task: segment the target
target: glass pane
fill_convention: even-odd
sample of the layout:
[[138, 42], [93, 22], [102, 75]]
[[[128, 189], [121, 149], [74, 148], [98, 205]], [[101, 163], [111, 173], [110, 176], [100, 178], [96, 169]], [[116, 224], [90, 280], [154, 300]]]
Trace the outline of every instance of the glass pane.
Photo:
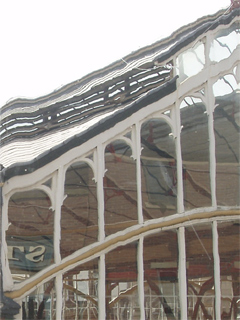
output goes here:
[[178, 56], [177, 61], [177, 70], [179, 77], [180, 82], [184, 81], [185, 79], [194, 75], [198, 73], [204, 68], [205, 62], [204, 44], [201, 42], [197, 42], [194, 47], [189, 49]]
[[205, 106], [200, 98], [186, 97], [182, 102], [180, 108], [182, 132], [181, 133], [181, 143], [183, 167], [184, 202], [185, 210], [194, 209], [192, 208], [212, 206], [211, 205], [210, 174], [209, 173], [209, 147], [208, 124], [208, 118]]
[[165, 120], [159, 119], [152, 119], [143, 123], [141, 130], [141, 143], [143, 149], [141, 155], [142, 181], [143, 216], [145, 220], [166, 216], [177, 212], [177, 179], [175, 153], [175, 143], [170, 126], [166, 122]]
[[50, 209], [51, 205], [50, 199], [43, 191], [37, 190], [33, 190], [31, 191], [19, 192], [14, 194], [9, 200], [8, 211], [8, 216], [10, 225], [6, 233], [7, 237], [6, 238], [8, 249], [8, 259], [10, 268], [14, 282], [21, 282], [53, 263], [53, 236], [54, 212]]
[[56, 293], [55, 289], [54, 278], [48, 282], [42, 285], [37, 289], [29, 295], [25, 297], [22, 303], [22, 319], [33, 320], [33, 319], [50, 320], [56, 320]]
[[65, 195], [67, 196], [63, 203], [61, 217], [61, 247], [60, 245], [62, 259], [75, 251], [96, 241], [98, 237], [98, 216], [97, 205], [96, 184], [93, 180], [93, 174], [92, 170], [86, 162], [76, 162], [69, 167], [66, 173], [65, 184]]
[[129, 139], [133, 138], [132, 137], [132, 131], [127, 132], [124, 136], [125, 137]]
[[223, 206], [234, 206], [239, 205], [239, 201], [240, 187], [239, 189], [240, 179], [239, 177], [240, 173], [239, 161], [240, 149], [240, 104], [239, 93], [237, 93], [237, 85], [235, 79], [232, 75], [226, 75], [220, 80], [219, 80], [214, 84], [213, 89], [215, 97], [215, 103], [216, 107], [214, 111], [214, 127], [216, 146], [216, 161], [217, 163], [216, 172], [217, 204]]
[[144, 252], [143, 256], [144, 262], [145, 297], [145, 301], [144, 303], [146, 319], [152, 320], [159, 319], [163, 320], [174, 319], [180, 319], [180, 310], [178, 296], [179, 298], [178, 275], [178, 254], [177, 235], [176, 231], [166, 231], [145, 237], [144, 242]]
[[228, 28], [224, 30], [220, 30], [215, 36], [214, 40], [211, 44], [210, 53], [210, 59], [215, 62], [218, 62], [226, 58], [228, 58], [237, 47], [239, 45], [240, 41], [239, 25], [238, 23], [234, 23], [233, 25]]
[[88, 262], [69, 271], [63, 275], [63, 303], [62, 318], [66, 320], [78, 319], [91, 320], [98, 319], [98, 258]]
[[219, 244], [220, 266], [221, 288], [221, 313], [222, 319], [230, 320], [235, 319], [239, 319], [240, 313], [240, 271], [240, 220], [235, 221], [218, 223]]
[[125, 320], [129, 319], [140, 319], [139, 308], [138, 294], [137, 277], [137, 250], [138, 242], [134, 242], [125, 246], [116, 248], [116, 249], [106, 254], [106, 309], [107, 319]]
[[214, 284], [214, 266], [212, 248], [212, 235], [211, 224], [193, 225], [185, 229], [186, 247], [187, 278], [188, 300], [188, 319], [214, 319], [214, 301], [215, 297]]
[[136, 168], [135, 162], [131, 157], [132, 154], [131, 149], [123, 140], [116, 140], [107, 146], [105, 152], [105, 163], [106, 173], [104, 179], [105, 214], [105, 231], [106, 235], [111, 234], [137, 223], [138, 219], [137, 213]]
[[51, 178], [49, 179], [42, 184], [50, 188], [52, 187], [52, 179]]

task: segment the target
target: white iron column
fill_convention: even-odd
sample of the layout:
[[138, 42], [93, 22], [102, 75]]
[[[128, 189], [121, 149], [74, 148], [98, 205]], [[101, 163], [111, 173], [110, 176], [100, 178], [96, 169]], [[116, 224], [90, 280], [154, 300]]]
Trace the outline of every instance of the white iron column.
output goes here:
[[215, 319], [217, 320], [221, 320], [221, 296], [220, 277], [220, 261], [218, 247], [218, 238], [217, 221], [213, 221], [212, 227], [213, 247], [214, 268], [214, 277], [215, 297]]
[[[97, 186], [98, 211], [98, 237], [99, 243], [103, 241], [105, 237], [104, 222], [104, 190], [103, 186], [104, 168], [105, 168], [104, 163], [104, 149], [102, 145], [103, 144], [99, 144], [97, 148], [97, 153], [94, 154], [94, 162], [97, 163], [97, 170], [96, 174]], [[106, 301], [105, 278], [105, 254], [101, 254], [99, 258], [98, 267], [98, 275], [99, 273], [98, 282], [98, 319], [101, 320], [106, 318]]]
[[99, 274], [98, 281], [98, 320], [101, 320], [106, 319], [106, 296], [105, 283], [106, 279], [105, 272], [105, 254], [101, 254], [103, 255], [100, 255], [98, 263], [98, 270]]
[[143, 238], [140, 238], [138, 244], [137, 260], [138, 266], [138, 294], [139, 298], [140, 316], [140, 320], [145, 320], [144, 300], [144, 273], [143, 254]]
[[181, 316], [181, 320], [186, 320], [187, 318], [187, 287], [186, 266], [186, 258], [185, 237], [185, 229], [184, 227], [180, 227], [178, 231], [178, 240], [179, 260], [178, 270], [179, 286], [179, 297]]
[[[53, 179], [53, 193], [55, 196], [55, 208], [54, 231], [54, 259], [56, 264], [59, 264], [61, 261], [60, 245], [61, 233], [61, 207], [63, 203], [64, 197], [64, 180], [65, 180], [63, 167], [59, 167], [57, 174]], [[56, 319], [62, 319], [62, 275], [58, 275], [55, 279], [56, 297]]]
[[217, 207], [216, 190], [216, 165], [215, 144], [214, 123], [213, 113], [214, 111], [214, 102], [215, 102], [213, 93], [212, 84], [210, 80], [207, 83], [206, 93], [207, 103], [207, 110], [209, 119], [208, 120], [209, 140], [209, 144], [210, 164], [210, 176], [211, 188], [212, 202], [212, 206], [216, 208]]
[[132, 137], [133, 142], [133, 146], [137, 149], [135, 150], [136, 160], [136, 171], [137, 189], [137, 193], [138, 211], [138, 223], [141, 224], [145, 221], [143, 220], [142, 207], [142, 198], [141, 179], [141, 131], [140, 133], [141, 127], [139, 123], [136, 123], [134, 127], [132, 132], [133, 134], [133, 139]]
[[175, 106], [171, 112], [171, 117], [176, 128], [175, 145], [176, 154], [177, 170], [177, 207], [178, 213], [180, 213], [184, 212], [184, 193], [183, 186], [182, 165], [181, 144], [181, 129], [180, 108], [180, 102], [178, 98], [175, 104]]

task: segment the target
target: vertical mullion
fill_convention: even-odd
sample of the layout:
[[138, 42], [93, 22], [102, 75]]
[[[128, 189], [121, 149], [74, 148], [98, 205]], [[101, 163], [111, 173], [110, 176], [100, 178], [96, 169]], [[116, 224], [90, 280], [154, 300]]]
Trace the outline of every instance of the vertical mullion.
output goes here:
[[209, 144], [210, 176], [210, 182], [212, 201], [212, 206], [216, 208], [217, 207], [216, 190], [216, 165], [215, 144], [214, 123], [213, 113], [214, 111], [214, 98], [211, 80], [209, 79], [207, 83], [206, 92], [207, 109], [208, 115], [208, 120], [209, 140]]
[[98, 275], [99, 273], [98, 280], [98, 320], [102, 320], [106, 318], [106, 296], [105, 283], [106, 279], [105, 262], [105, 254], [101, 254], [98, 261]]
[[179, 100], [178, 98], [175, 104], [175, 106], [172, 110], [172, 118], [173, 122], [176, 127], [176, 133], [175, 148], [176, 152], [177, 168], [177, 203], [178, 213], [180, 213], [184, 212], [184, 196], [183, 185], [182, 166], [181, 145], [181, 124], [180, 113]]
[[178, 240], [179, 260], [178, 270], [179, 286], [179, 299], [181, 315], [181, 320], [186, 320], [187, 318], [187, 286], [186, 265], [186, 257], [185, 236], [185, 229], [184, 227], [180, 227], [178, 231]]
[[[98, 241], [100, 242], [104, 241], [105, 237], [104, 218], [104, 191], [103, 187], [104, 167], [105, 169], [104, 162], [105, 161], [104, 154], [104, 149], [102, 144], [99, 144], [97, 148], [97, 152], [94, 153], [94, 161], [96, 165], [97, 170], [98, 171], [94, 173], [97, 175], [97, 189], [98, 211]], [[106, 318], [106, 298], [105, 279], [106, 277], [105, 272], [105, 254], [101, 254], [99, 258], [98, 263], [98, 275], [99, 273], [98, 280], [98, 320], [102, 320]]]
[[220, 260], [218, 248], [218, 238], [217, 221], [213, 221], [212, 227], [213, 247], [214, 268], [214, 273], [215, 301], [215, 318], [216, 320], [220, 320], [221, 318], [221, 295], [220, 276]]
[[138, 244], [137, 258], [138, 274], [138, 294], [139, 298], [140, 316], [140, 320], [145, 320], [144, 298], [144, 272], [143, 253], [143, 238], [140, 238]]
[[104, 240], [105, 236], [104, 223], [104, 192], [103, 187], [104, 167], [104, 150], [102, 145], [100, 143], [97, 148], [97, 155], [95, 152], [96, 159], [94, 159], [95, 165], [97, 162], [97, 167], [96, 165], [97, 170], [98, 171], [94, 173], [97, 175], [97, 180], [96, 178], [97, 184], [97, 190], [98, 210], [98, 239], [100, 242]]
[[57, 175], [54, 182], [53, 189], [53, 194], [55, 194], [55, 209], [54, 230], [54, 258], [56, 264], [60, 263], [61, 259], [60, 249], [61, 229], [61, 207], [63, 203], [64, 193], [64, 171], [62, 167], [61, 166], [58, 170]]
[[[59, 264], [61, 261], [60, 245], [61, 233], [61, 207], [63, 202], [64, 196], [64, 172], [63, 167], [60, 167], [54, 180], [53, 187], [53, 194], [55, 194], [55, 207], [54, 230], [54, 259], [56, 264]], [[62, 304], [63, 298], [62, 296], [63, 292], [62, 275], [58, 275], [55, 279], [56, 297], [56, 319], [62, 319]]]
[[138, 223], [141, 224], [143, 223], [142, 204], [142, 198], [141, 179], [141, 133], [140, 131], [141, 127], [139, 123], [135, 123], [137, 124], [134, 126], [133, 135], [133, 145], [135, 146], [136, 150], [135, 149], [136, 159], [136, 170], [137, 190], [137, 194], [138, 212]]
[[55, 280], [56, 298], [56, 319], [62, 319], [62, 305], [63, 297], [62, 299], [63, 289], [63, 279], [62, 274], [60, 274], [56, 276]]

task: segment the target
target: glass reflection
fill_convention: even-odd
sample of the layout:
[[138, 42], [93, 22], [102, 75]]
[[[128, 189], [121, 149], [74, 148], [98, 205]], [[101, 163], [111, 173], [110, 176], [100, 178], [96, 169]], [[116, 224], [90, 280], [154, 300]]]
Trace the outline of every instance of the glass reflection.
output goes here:
[[54, 279], [53, 279], [48, 282], [42, 285], [29, 295], [25, 297], [22, 303], [22, 319], [31, 320], [35, 319], [46, 320], [56, 320], [56, 295]]
[[215, 297], [214, 284], [214, 266], [212, 248], [212, 235], [211, 224], [193, 225], [185, 229], [186, 249], [187, 277], [188, 301], [188, 319], [214, 319], [214, 301]]
[[240, 315], [240, 273], [240, 220], [218, 223], [219, 244], [220, 266], [221, 293], [221, 315], [222, 319], [230, 320], [233, 319], [239, 319]]
[[177, 212], [177, 182], [175, 154], [175, 144], [170, 126], [162, 119], [152, 119], [143, 123], [141, 130], [141, 143], [143, 149], [141, 155], [142, 179], [142, 188], [143, 210], [144, 219], [151, 219], [169, 215]]
[[138, 220], [137, 213], [136, 168], [135, 161], [131, 158], [132, 152], [130, 147], [123, 140], [117, 140], [107, 145], [105, 152], [105, 163], [106, 173], [104, 179], [104, 194], [105, 216], [105, 231], [106, 235], [111, 234], [137, 223]]
[[197, 42], [193, 47], [184, 52], [178, 56], [176, 61], [177, 65], [177, 74], [178, 72], [180, 82], [181, 82], [190, 77], [197, 74], [198, 73], [204, 68], [205, 62], [204, 44], [201, 42]]
[[198, 207], [211, 206], [210, 176], [209, 173], [209, 147], [208, 124], [208, 118], [205, 106], [200, 98], [186, 97], [182, 102], [180, 106], [181, 124], [182, 128], [181, 135], [181, 144], [183, 167], [184, 200], [185, 210], [187, 210]]
[[50, 208], [52, 203], [46, 193], [40, 190], [30, 190], [32, 191], [18, 192], [16, 193], [10, 198], [8, 206], [8, 217], [10, 225], [6, 233], [6, 238], [8, 249], [8, 257], [9, 265], [13, 278], [13, 282], [21, 282], [35, 274], [37, 272], [50, 265], [53, 261], [53, 236], [54, 214]]
[[216, 145], [216, 184], [217, 202], [219, 205], [230, 206], [234, 206], [239, 205], [240, 183], [239, 175], [240, 175], [239, 167], [240, 137], [240, 103], [239, 94], [237, 90], [237, 85], [235, 79], [232, 75], [226, 75], [215, 83], [213, 87], [213, 91], [215, 96], [214, 125], [214, 129]]
[[137, 250], [138, 242], [134, 242], [123, 247], [119, 247], [112, 251], [107, 254], [106, 255], [106, 319], [110, 320], [115, 320], [140, 319], [138, 296], [137, 275]]
[[51, 189], [52, 187], [52, 179], [51, 178], [49, 179], [42, 184], [44, 185]]
[[96, 241], [98, 236], [98, 220], [97, 205], [96, 184], [93, 180], [93, 171], [87, 163], [81, 161], [72, 164], [68, 169], [66, 173], [65, 184], [65, 193], [66, 197], [63, 203], [61, 211], [61, 242], [60, 249], [62, 258], [67, 256], [75, 251]]
[[215, 36], [210, 48], [210, 57], [211, 61], [216, 62], [218, 62], [224, 59], [229, 57], [237, 47], [239, 45], [240, 41], [239, 24], [235, 23], [231, 25], [231, 26], [224, 30], [220, 30]]
[[69, 271], [63, 275], [63, 297], [62, 318], [66, 320], [79, 319], [91, 320], [98, 319], [98, 261], [99, 260], [96, 259], [77, 267], [74, 269]]
[[175, 231], [164, 231], [144, 238], [144, 273], [145, 295], [145, 299], [144, 303], [146, 319], [152, 320], [159, 319], [163, 320], [174, 319], [180, 319], [178, 279], [178, 256], [177, 235]]

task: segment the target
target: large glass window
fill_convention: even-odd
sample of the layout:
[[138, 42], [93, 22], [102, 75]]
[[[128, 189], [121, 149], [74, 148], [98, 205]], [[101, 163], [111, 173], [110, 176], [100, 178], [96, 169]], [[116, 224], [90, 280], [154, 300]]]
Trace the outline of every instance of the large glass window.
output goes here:
[[62, 319], [68, 320], [77, 319], [94, 320], [98, 319], [98, 259], [93, 259], [95, 260], [90, 261], [67, 272], [63, 276], [63, 290]]
[[104, 194], [105, 216], [105, 234], [108, 235], [128, 227], [138, 222], [137, 209], [136, 165], [135, 162], [131, 156], [132, 152], [130, 146], [122, 140], [116, 140], [106, 146], [105, 153], [105, 165], [106, 171], [104, 179]]
[[197, 74], [198, 73], [204, 68], [205, 62], [205, 55], [204, 48], [205, 50], [204, 44], [203, 42], [199, 41], [191, 48], [190, 48], [179, 55], [176, 60], [177, 64], [177, 72], [179, 75], [179, 79], [181, 82], [185, 80], [187, 78]]
[[213, 89], [215, 98], [214, 123], [214, 129], [216, 145], [216, 172], [217, 170], [216, 177], [217, 201], [218, 205], [225, 206], [234, 206], [239, 205], [240, 183], [239, 156], [240, 158], [240, 103], [239, 94], [237, 90], [238, 85], [233, 75], [225, 75], [214, 84]]
[[218, 62], [224, 59], [229, 57], [237, 47], [239, 45], [240, 41], [239, 24], [237, 23], [233, 23], [229, 28], [220, 30], [215, 36], [213, 42], [211, 43], [210, 54], [210, 59], [215, 62]]
[[214, 319], [214, 303], [215, 299], [214, 282], [214, 267], [212, 243], [212, 229], [211, 222], [207, 224], [191, 225], [185, 229], [186, 249], [187, 280], [188, 300], [188, 319]]
[[55, 279], [53, 279], [40, 286], [30, 294], [25, 297], [22, 303], [22, 319], [31, 320], [35, 319], [46, 320], [59, 320], [56, 317], [56, 296], [55, 283]]
[[146, 319], [152, 320], [159, 319], [165, 320], [172, 319], [180, 319], [179, 298], [178, 273], [178, 255], [177, 234], [175, 230], [173, 231], [166, 231], [145, 237], [144, 242], [144, 255], [143, 253], [144, 265], [145, 301], [144, 303]]
[[234, 221], [224, 222], [218, 222], [219, 245], [220, 267], [221, 291], [221, 313], [222, 319], [230, 320], [235, 319], [239, 319], [240, 313], [240, 223], [239, 219]]
[[194, 209], [192, 208], [212, 206], [211, 205], [210, 174], [209, 173], [209, 147], [208, 124], [208, 118], [205, 106], [200, 98], [189, 97], [185, 97], [180, 106], [181, 124], [181, 144], [183, 167], [184, 202], [185, 210]]
[[172, 134], [172, 130], [165, 120], [161, 119], [151, 119], [145, 122], [144, 122], [141, 128], [141, 140], [142, 150], [141, 157], [142, 179], [142, 189], [143, 211], [144, 220], [161, 217], [176, 213], [177, 209], [177, 181], [175, 149], [175, 142]]
[[62, 259], [75, 251], [96, 241], [98, 237], [98, 218], [97, 205], [96, 184], [93, 179], [93, 172], [89, 165], [86, 162], [80, 161], [72, 164], [67, 170], [65, 180], [65, 195], [66, 197], [63, 203], [61, 213], [61, 247], [60, 245]]
[[9, 265], [13, 278], [13, 282], [21, 282], [35, 274], [35, 273], [52, 264], [54, 260], [53, 247], [53, 235], [54, 213], [51, 209], [51, 200], [45, 192], [36, 189], [28, 191], [15, 193], [9, 200], [8, 209], [9, 228], [6, 233], [6, 237], [8, 249], [8, 257]]
[[138, 292], [137, 279], [137, 252], [138, 242], [136, 241], [125, 246], [117, 248], [107, 254], [106, 255], [106, 319], [116, 319], [120, 320], [135, 319], [140, 319], [139, 308]]

